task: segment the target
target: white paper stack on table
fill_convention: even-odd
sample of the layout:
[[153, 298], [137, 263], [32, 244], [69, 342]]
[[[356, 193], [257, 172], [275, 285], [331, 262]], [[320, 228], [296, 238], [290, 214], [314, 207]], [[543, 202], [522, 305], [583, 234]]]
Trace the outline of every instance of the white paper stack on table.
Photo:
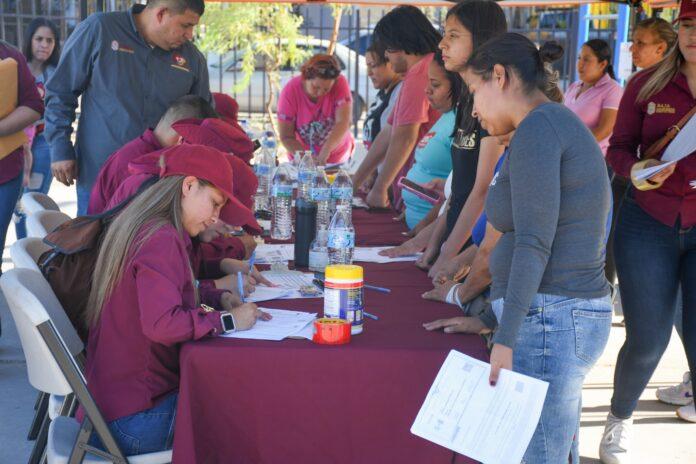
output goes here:
[[664, 164], [639, 170], [634, 174], [637, 180], [645, 180], [671, 165], [688, 156], [696, 151], [696, 116], [692, 116], [690, 120], [685, 124], [675, 137], [669, 144], [662, 155], [661, 160]]
[[263, 271], [261, 274], [278, 287], [264, 287], [269, 288], [282, 289], [286, 294], [280, 298], [283, 299], [318, 298], [324, 297], [321, 291], [315, 296], [309, 297], [303, 296], [300, 292], [300, 287], [308, 285], [314, 286], [313, 281], [314, 277], [313, 273], [305, 273], [298, 271]]
[[313, 322], [316, 317], [316, 313], [265, 308], [259, 308], [263, 311], [271, 314], [272, 319], [268, 321], [258, 320], [252, 328], [248, 330], [229, 333], [220, 335], [223, 337], [249, 339], [279, 341], [289, 337], [312, 339], [313, 331]]
[[358, 262], [386, 263], [395, 262], [416, 261], [422, 253], [392, 258], [378, 254], [379, 252], [386, 249], [393, 248], [389, 246], [382, 246], [380, 247], [355, 247], [353, 255], [353, 261]]
[[294, 244], [262, 244], [257, 246], [256, 251], [255, 249], [256, 264], [271, 264], [279, 262], [286, 262], [294, 259]]
[[412, 433], [456, 452], [487, 464], [519, 464], [535, 430], [541, 413], [548, 387], [546, 382], [506, 370], [501, 370], [496, 386], [492, 387], [489, 383], [490, 365], [456, 351], [452, 349], [440, 370], [411, 429]]

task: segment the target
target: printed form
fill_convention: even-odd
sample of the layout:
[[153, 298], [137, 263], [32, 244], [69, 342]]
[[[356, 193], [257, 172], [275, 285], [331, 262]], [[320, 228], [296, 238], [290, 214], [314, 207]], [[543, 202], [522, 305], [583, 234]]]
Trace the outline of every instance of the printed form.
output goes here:
[[495, 388], [489, 385], [490, 365], [452, 349], [440, 370], [411, 429], [412, 433], [456, 452], [487, 464], [519, 464], [530, 441], [539, 419], [549, 383], [510, 371], [502, 370]]

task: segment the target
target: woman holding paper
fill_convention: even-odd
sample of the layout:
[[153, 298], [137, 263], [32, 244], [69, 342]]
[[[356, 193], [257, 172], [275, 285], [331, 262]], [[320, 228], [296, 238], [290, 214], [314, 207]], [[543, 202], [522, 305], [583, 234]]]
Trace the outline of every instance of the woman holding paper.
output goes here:
[[191, 239], [220, 219], [228, 222], [237, 209], [244, 208], [234, 197], [232, 191], [232, 171], [222, 152], [205, 146], [184, 144], [171, 147], [161, 159], [160, 179], [132, 200], [115, 219], [103, 238], [92, 279], [92, 287], [85, 317], [90, 327], [85, 374], [90, 391], [122, 450], [126, 455], [141, 454], [167, 449], [172, 443], [179, 377], [179, 350], [182, 343], [217, 335], [224, 332], [249, 329], [259, 318], [270, 319], [252, 303], [240, 304], [231, 293], [223, 290], [203, 292], [194, 279], [190, 259]]
[[[694, 115], [687, 123], [685, 119], [696, 106], [696, 2], [683, 1], [679, 15], [678, 45], [671, 50], [660, 64], [634, 76], [627, 87], [619, 108], [619, 115], [606, 157], [616, 173], [631, 180], [633, 185], [625, 197], [617, 219], [614, 248], [626, 326], [626, 340], [618, 356], [611, 407], [599, 455], [605, 463], [628, 463], [631, 419], [639, 398], [652, 375], [669, 341], [673, 324], [678, 286], [682, 288], [684, 346], [692, 378], [696, 369], [696, 233], [696, 134]], [[665, 163], [666, 159], [681, 159], [644, 181], [637, 180], [636, 173], [647, 166]], [[672, 144], [653, 145], [674, 125], [684, 125]], [[696, 423], [696, 412], [692, 403], [678, 409], [679, 417]]]
[[[18, 138], [17, 134], [37, 121], [43, 113], [43, 101], [36, 88], [33, 77], [21, 52], [4, 41], [0, 41], [0, 78], [2, 84], [0, 88], [0, 253], [4, 249], [5, 237], [14, 209], [22, 188], [23, 150], [22, 142], [27, 138]], [[15, 93], [9, 94], [6, 89], [14, 89]]]
[[467, 63], [464, 79], [473, 98], [473, 114], [489, 134], [496, 137], [514, 131], [507, 157], [489, 188], [485, 209], [489, 223], [503, 234], [490, 257], [489, 266], [492, 278], [491, 302], [500, 325], [493, 338], [490, 383], [494, 386], [503, 368], [546, 381], [549, 387], [537, 428], [522, 461], [536, 464], [555, 463], [579, 463], [578, 436], [583, 380], [602, 352], [610, 332], [612, 309], [607, 281], [604, 277], [604, 241], [610, 205], [610, 187], [603, 156], [591, 132], [567, 107], [550, 101], [543, 91], [548, 86], [548, 76], [541, 55], [534, 43], [522, 35], [509, 33], [492, 39], [473, 52]]

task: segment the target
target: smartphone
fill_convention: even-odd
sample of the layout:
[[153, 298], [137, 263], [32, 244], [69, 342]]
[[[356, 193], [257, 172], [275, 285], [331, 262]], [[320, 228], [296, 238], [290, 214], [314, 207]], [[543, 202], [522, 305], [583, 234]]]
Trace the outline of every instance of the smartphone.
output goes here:
[[411, 192], [420, 198], [432, 204], [436, 204], [441, 201], [440, 195], [436, 192], [432, 190], [427, 189], [420, 185], [410, 180], [405, 177], [401, 177], [396, 185]]

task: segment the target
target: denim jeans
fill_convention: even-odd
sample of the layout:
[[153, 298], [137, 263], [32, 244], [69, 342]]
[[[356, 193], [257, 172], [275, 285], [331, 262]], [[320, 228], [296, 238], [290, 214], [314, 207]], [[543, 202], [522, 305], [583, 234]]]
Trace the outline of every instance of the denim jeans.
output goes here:
[[[109, 429], [124, 455], [130, 456], [161, 451], [170, 449], [173, 443], [175, 419], [178, 394], [172, 393], [151, 409], [115, 420], [108, 423]], [[89, 444], [102, 448], [98, 435], [94, 432]]]
[[[31, 149], [33, 157], [31, 176], [28, 186], [24, 188], [23, 193], [33, 192], [48, 193], [53, 178], [51, 170], [50, 147], [42, 133], [34, 138]], [[15, 227], [17, 239], [26, 238], [26, 215], [19, 207], [15, 211]]]
[[91, 190], [92, 186], [85, 186], [81, 184], [77, 184], [76, 188], [77, 196], [77, 216], [83, 216], [87, 214], [89, 203]]
[[7, 182], [0, 184], [0, 256], [4, 249], [7, 230], [12, 219], [12, 215], [20, 195], [23, 177], [21, 171], [18, 176]]
[[628, 418], [632, 416], [639, 398], [651, 377], [669, 342], [677, 306], [678, 290], [681, 284], [683, 343], [692, 376], [696, 370], [696, 278], [696, 227], [681, 229], [680, 224], [672, 227], [663, 224], [651, 217], [628, 195], [624, 200], [618, 219], [616, 231], [615, 252], [622, 304], [626, 328], [626, 339], [619, 353], [614, 374], [614, 389], [610, 411], [618, 418]]
[[[523, 458], [525, 464], [568, 464], [570, 456], [573, 464], [579, 464], [578, 444], [583, 382], [586, 375], [599, 358], [605, 347], [611, 329], [612, 306], [609, 296], [593, 299], [582, 299], [543, 294], [537, 294], [520, 329], [513, 353], [513, 371], [548, 382], [549, 386], [539, 422]], [[493, 302], [493, 311], [500, 312], [504, 300], [499, 299]]]

